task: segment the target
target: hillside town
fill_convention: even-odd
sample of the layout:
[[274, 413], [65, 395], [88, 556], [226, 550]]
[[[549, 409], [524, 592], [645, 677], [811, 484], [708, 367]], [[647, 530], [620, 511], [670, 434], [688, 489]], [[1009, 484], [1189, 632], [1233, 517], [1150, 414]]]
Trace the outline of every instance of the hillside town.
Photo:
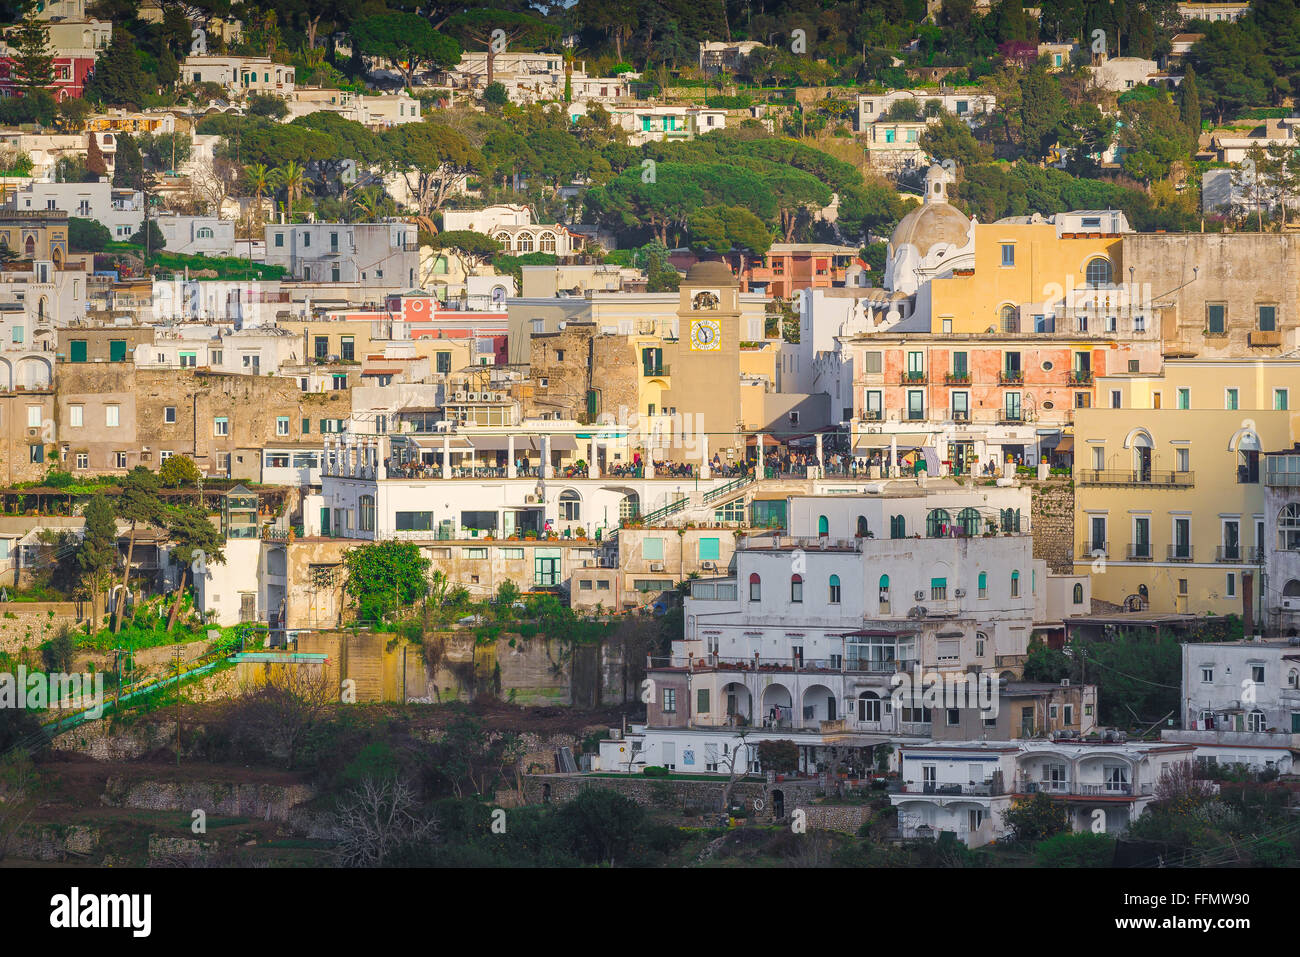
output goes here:
[[1300, 3], [1039, 0], [502, 3], [212, 0], [0, 0], [0, 673], [0, 861], [122, 867], [1262, 867], [1300, 864], [1300, 576], [1300, 369]]

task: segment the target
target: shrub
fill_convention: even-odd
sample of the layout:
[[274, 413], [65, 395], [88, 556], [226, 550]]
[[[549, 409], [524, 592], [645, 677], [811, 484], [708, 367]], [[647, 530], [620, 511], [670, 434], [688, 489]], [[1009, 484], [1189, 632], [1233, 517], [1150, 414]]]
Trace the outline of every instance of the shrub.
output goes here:
[[671, 774], [667, 768], [660, 766], [647, 766], [643, 771], [644, 776], [649, 777], [667, 777]]
[[1071, 834], [1063, 833], [1047, 838], [1037, 845], [1035, 852], [1038, 865], [1042, 867], [1108, 867], [1113, 866], [1116, 840], [1105, 834], [1084, 832]]

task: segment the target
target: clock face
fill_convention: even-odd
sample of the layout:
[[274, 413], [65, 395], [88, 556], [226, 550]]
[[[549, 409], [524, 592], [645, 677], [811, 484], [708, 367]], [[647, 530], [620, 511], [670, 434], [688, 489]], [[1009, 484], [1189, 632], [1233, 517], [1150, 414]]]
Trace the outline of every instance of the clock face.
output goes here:
[[692, 351], [718, 351], [721, 347], [721, 325], [718, 320], [710, 319], [701, 319], [692, 321], [690, 332]]

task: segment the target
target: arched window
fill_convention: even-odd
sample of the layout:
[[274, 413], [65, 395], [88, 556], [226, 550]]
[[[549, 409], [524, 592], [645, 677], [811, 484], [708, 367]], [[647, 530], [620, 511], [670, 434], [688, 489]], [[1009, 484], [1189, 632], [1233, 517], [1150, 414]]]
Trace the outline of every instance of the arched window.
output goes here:
[[511, 238], [509, 234], [505, 232], [502, 232], [497, 234], [494, 238], [502, 244], [502, 251], [508, 254], [511, 250]]
[[879, 604], [883, 606], [889, 605], [890, 601], [890, 582], [888, 574], [881, 576], [879, 582]]
[[1017, 312], [1015, 306], [1008, 304], [1002, 307], [1000, 311], [1001, 332], [1018, 332]]
[[559, 495], [559, 507], [561, 520], [568, 521], [579, 521], [581, 514], [581, 499], [578, 493], [571, 489], [566, 489]]
[[978, 598], [987, 598], [987, 572], [980, 572], [978, 576]]
[[375, 528], [375, 498], [371, 495], [360, 495], [358, 502], [358, 521], [360, 530], [373, 532]]
[[903, 515], [891, 516], [890, 523], [890, 535], [891, 539], [900, 539], [906, 537], [905, 520]]
[[1113, 272], [1111, 262], [1106, 257], [1095, 257], [1088, 262], [1086, 268], [1086, 279], [1087, 285], [1092, 287], [1109, 286], [1112, 282]]
[[518, 234], [516, 242], [516, 251], [520, 253], [528, 253], [533, 251], [533, 235], [527, 232]]
[[831, 575], [829, 581], [829, 603], [838, 605], [841, 601], [841, 584], [838, 575]]
[[1282, 591], [1283, 597], [1300, 597], [1300, 581], [1290, 578], [1284, 586]]
[[1257, 709], [1250, 712], [1247, 716], [1247, 731], [1252, 732], [1262, 732], [1266, 730], [1267, 726], [1267, 721], [1265, 713], [1261, 710]]
[[859, 515], [857, 519], [856, 528], [856, 537], [860, 538], [864, 538], [868, 536], [868, 524], [865, 516]]
[[818, 533], [819, 537], [827, 537], [829, 533], [829, 524], [827, 516], [821, 515], [818, 519]]
[[802, 589], [803, 581], [801, 575], [796, 574], [791, 577], [791, 590], [790, 599], [792, 603], [802, 603]]
[[1013, 570], [1011, 577], [1011, 598], [1019, 597], [1020, 589], [1020, 576], [1018, 570]]
[[1083, 604], [1084, 598], [1084, 591], [1081, 583], [1076, 583], [1073, 587], [1073, 602], [1075, 605], [1079, 605]]
[[877, 722], [881, 720], [882, 704], [880, 697], [875, 692], [865, 691], [859, 695], [858, 704], [858, 721], [868, 721]]
[[202, 227], [197, 230], [196, 237], [200, 239], [210, 239], [214, 238], [214, 232], [212, 228], [208, 227]]
[[979, 535], [981, 528], [981, 520], [978, 510], [968, 507], [961, 510], [958, 516], [958, 524], [961, 528], [964, 535], [971, 537]]
[[1008, 508], [1000, 510], [1001, 530], [1006, 533], [1017, 532], [1021, 531], [1021, 514], [1019, 509]]
[[26, 257], [29, 259], [34, 259], [35, 255], [36, 246], [34, 237], [28, 236], [25, 242], [25, 247]]
[[951, 515], [944, 509], [933, 509], [927, 517], [927, 537], [941, 537], [947, 534], [947, 530], [951, 522]]
[[753, 603], [761, 600], [761, 581], [760, 576], [756, 573], [751, 573], [749, 580], [749, 600]]
[[1281, 509], [1278, 516], [1278, 547], [1282, 550], [1300, 550], [1300, 503], [1289, 503]]
[[554, 254], [556, 251], [556, 238], [554, 234], [549, 232], [544, 232], [540, 238], [540, 251], [544, 253], [550, 253]]

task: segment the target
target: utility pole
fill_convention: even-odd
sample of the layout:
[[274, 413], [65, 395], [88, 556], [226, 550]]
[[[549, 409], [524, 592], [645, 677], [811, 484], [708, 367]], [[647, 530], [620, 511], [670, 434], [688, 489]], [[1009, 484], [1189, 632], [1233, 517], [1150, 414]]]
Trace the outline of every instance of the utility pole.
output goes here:
[[180, 678], [181, 648], [179, 644], [175, 648], [174, 656], [176, 675], [175, 687], [176, 699], [176, 713], [177, 733], [176, 752], [177, 763], [179, 767], [181, 760], [181, 709]]

